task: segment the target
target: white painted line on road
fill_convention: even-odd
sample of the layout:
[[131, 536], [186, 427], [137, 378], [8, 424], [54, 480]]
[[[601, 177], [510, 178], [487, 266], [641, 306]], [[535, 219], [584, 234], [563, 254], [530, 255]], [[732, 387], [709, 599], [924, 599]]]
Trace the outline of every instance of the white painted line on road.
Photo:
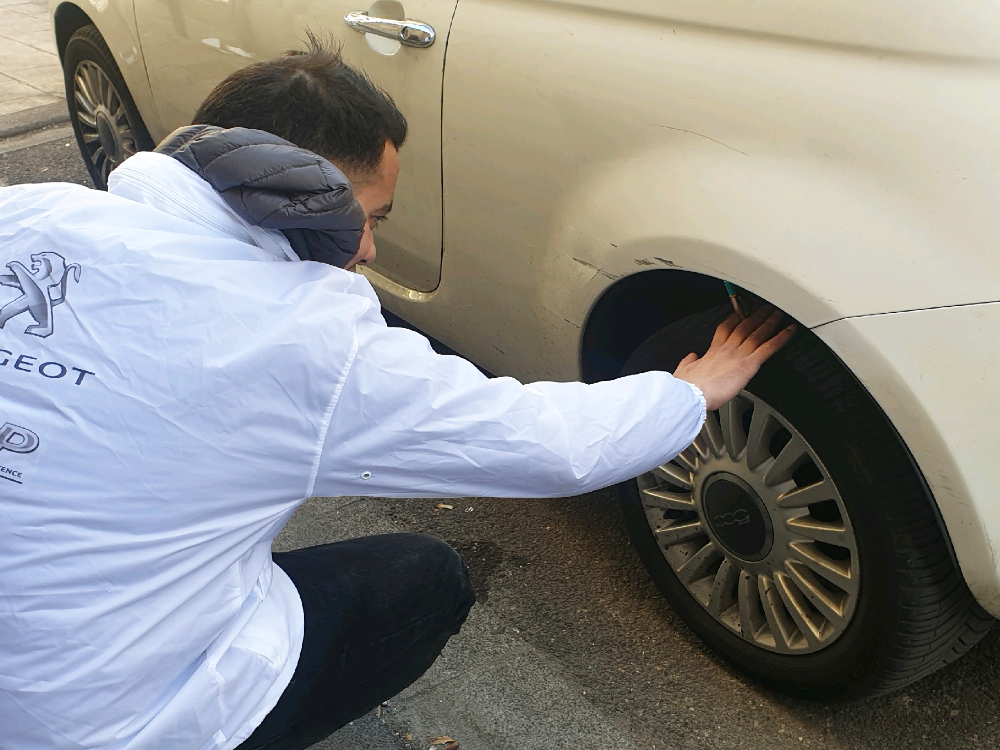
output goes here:
[[60, 140], [66, 140], [68, 144], [73, 144], [75, 138], [72, 127], [68, 125], [61, 127], [37, 131], [0, 140], [0, 154], [4, 154], [47, 143]]

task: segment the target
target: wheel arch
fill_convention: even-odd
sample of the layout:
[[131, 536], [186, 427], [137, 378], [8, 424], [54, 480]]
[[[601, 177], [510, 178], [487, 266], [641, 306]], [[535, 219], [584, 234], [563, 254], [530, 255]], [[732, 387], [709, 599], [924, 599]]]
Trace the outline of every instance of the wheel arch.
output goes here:
[[64, 54], [70, 38], [79, 29], [95, 23], [90, 16], [79, 6], [71, 2], [62, 2], [57, 6], [53, 15], [53, 22], [57, 51], [61, 62], [64, 58]]
[[629, 356], [651, 335], [665, 326], [690, 314], [725, 303], [727, 296], [722, 280], [707, 275], [683, 270], [655, 269], [630, 275], [617, 281], [605, 290], [591, 309], [580, 337], [582, 378], [588, 383], [617, 378]]
[[84, 0], [77, 2], [73, 0], [53, 0], [50, 4], [58, 55], [62, 63], [67, 44], [74, 33], [85, 26], [92, 24], [96, 27], [111, 51], [131, 95], [149, 132], [161, 132], [160, 120], [150, 86], [139, 41], [132, 0], [115, 0], [97, 3]]
[[[581, 378], [588, 383], [619, 377], [625, 363], [641, 344], [661, 328], [697, 312], [729, 303], [723, 279], [707, 274], [681, 269], [656, 268], [637, 272], [611, 281], [591, 306], [579, 337]], [[993, 613], [1000, 612], [1000, 574], [981, 560], [996, 553], [975, 534], [969, 534], [966, 527], [979, 525], [966, 518], [948, 520], [953, 502], [949, 497], [940, 498], [946, 474], [937, 467], [930, 470], [936, 481], [928, 482], [925, 450], [910, 443], [921, 430], [902, 430], [897, 422], [901, 418], [907, 423], [910, 413], [922, 410], [918, 404], [885, 403], [885, 396], [874, 384], [879, 381], [869, 372], [874, 365], [870, 363], [858, 369], [851, 362], [858, 353], [858, 346], [838, 346], [836, 336], [831, 341], [829, 335], [856, 320], [850, 317], [831, 324], [823, 320], [807, 322], [860, 387], [867, 391], [881, 410], [903, 448], [910, 456], [914, 470], [926, 488], [934, 517], [941, 532], [951, 560], [959, 571], [976, 573], [966, 577], [980, 603]], [[798, 286], [786, 299], [793, 301], [791, 305], [781, 305], [786, 300], [764, 299], [798, 320], [808, 320], [812, 309], [808, 304], [803, 308], [793, 304], [806, 290]], [[756, 278], [770, 277], [775, 281], [789, 282], [778, 270], [759, 267], [752, 275]], [[976, 553], [957, 554], [953, 528], [959, 528], [962, 541], [976, 548]], [[897, 315], [877, 315], [875, 319], [896, 319]], [[885, 369], [888, 365], [878, 357], [879, 366]], [[894, 393], [909, 392], [905, 389], [895, 389]], [[662, 247], [672, 243], [665, 238]], [[983, 568], [992, 571], [984, 575]]]

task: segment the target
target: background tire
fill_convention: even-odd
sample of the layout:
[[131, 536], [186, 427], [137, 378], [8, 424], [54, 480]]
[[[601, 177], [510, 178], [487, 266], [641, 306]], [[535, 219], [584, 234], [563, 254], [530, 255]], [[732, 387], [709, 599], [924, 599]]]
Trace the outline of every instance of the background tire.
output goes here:
[[[741, 492], [738, 478], [721, 484], [744, 506], [722, 506], [711, 483], [728, 476], [717, 467], [737, 466], [725, 446], [717, 459], [709, 449], [705, 430], [695, 446], [655, 473], [618, 486], [629, 533], [652, 578], [681, 618], [714, 649], [759, 680], [802, 697], [866, 697], [898, 689], [958, 658], [984, 636], [994, 621], [972, 598], [942, 535], [931, 496], [904, 445], [877, 404], [829, 349], [811, 332], [803, 329], [751, 382], [742, 396], [720, 411], [729, 424], [731, 443], [746, 439], [765, 452], [761, 470], [748, 478], [761, 492], [755, 501], [766, 506], [774, 544], [766, 548], [763, 529], [734, 531], [733, 523], [760, 526], [751, 502]], [[731, 311], [726, 307], [699, 313], [664, 328], [642, 344], [625, 365], [625, 375], [655, 369], [671, 371], [688, 352], [705, 352], [716, 325]], [[780, 504], [759, 475], [776, 464], [783, 447], [797, 440], [804, 452], [794, 480], [782, 479], [786, 491]], [[802, 543], [856, 574], [844, 591], [819, 576], [788, 550]], [[789, 524], [781, 509], [796, 488], [815, 486], [825, 478], [831, 481], [835, 499], [807, 505], [807, 515]], [[754, 411], [770, 419], [767, 441], [758, 423], [756, 439], [749, 433]], [[676, 527], [687, 524], [695, 536], [680, 545]], [[833, 615], [822, 597], [827, 589], [840, 608]], [[690, 489], [670, 480], [690, 469]], [[696, 502], [687, 512], [681, 502], [685, 489]], [[754, 561], [757, 546], [772, 550], [764, 560]], [[655, 507], [657, 491], [667, 499], [665, 511]], [[814, 538], [831, 538], [835, 543], [821, 548]], [[806, 572], [805, 579], [792, 580], [791, 570]], [[823, 537], [828, 528], [841, 529], [836, 537]], [[738, 579], [723, 564], [740, 568]], [[698, 472], [713, 472], [708, 484]]]
[[70, 118], [86, 167], [95, 186], [107, 190], [107, 179], [110, 172], [128, 157], [141, 150], [151, 150], [154, 145], [108, 47], [95, 26], [89, 25], [77, 30], [68, 42], [63, 58], [64, 81]]

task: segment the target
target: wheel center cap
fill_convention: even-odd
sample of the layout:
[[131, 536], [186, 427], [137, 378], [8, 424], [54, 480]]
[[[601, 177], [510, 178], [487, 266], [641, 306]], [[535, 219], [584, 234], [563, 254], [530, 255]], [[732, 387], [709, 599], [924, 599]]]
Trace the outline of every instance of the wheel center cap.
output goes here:
[[770, 516], [756, 492], [744, 481], [734, 475], [723, 472], [707, 478], [702, 490], [702, 504], [706, 520], [711, 530], [723, 546], [734, 555], [748, 562], [754, 562], [764, 559], [769, 553], [773, 543], [773, 529]]
[[110, 119], [104, 112], [100, 111], [95, 116], [97, 127], [98, 137], [102, 147], [107, 155], [113, 162], [117, 162], [120, 157], [118, 143]]

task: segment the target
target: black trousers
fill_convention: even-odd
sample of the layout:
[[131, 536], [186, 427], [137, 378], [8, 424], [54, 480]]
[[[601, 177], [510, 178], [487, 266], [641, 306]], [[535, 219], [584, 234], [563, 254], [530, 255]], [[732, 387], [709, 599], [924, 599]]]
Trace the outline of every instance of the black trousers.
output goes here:
[[457, 552], [441, 540], [420, 534], [397, 534], [367, 537], [275, 554], [272, 558], [293, 581], [303, 603], [305, 618], [303, 649], [294, 676], [273, 710], [238, 750], [298, 750], [306, 748], [389, 699], [420, 677], [440, 654], [449, 638], [460, 630], [476, 598], [466, 568]]

